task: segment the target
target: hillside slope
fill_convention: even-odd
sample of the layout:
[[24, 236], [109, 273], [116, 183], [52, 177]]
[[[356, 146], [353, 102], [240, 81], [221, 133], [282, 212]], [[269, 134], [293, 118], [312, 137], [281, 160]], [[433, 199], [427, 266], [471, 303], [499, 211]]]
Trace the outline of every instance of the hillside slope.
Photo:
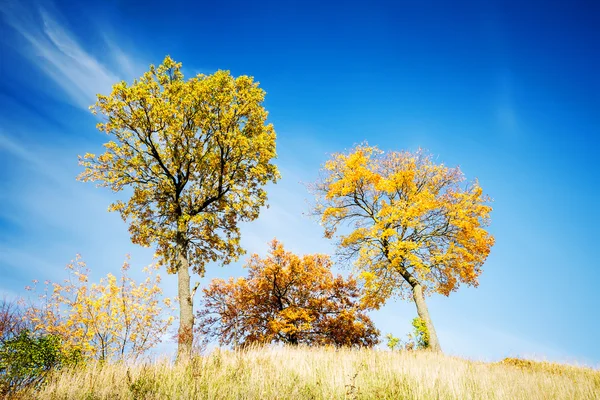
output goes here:
[[42, 391], [23, 393], [23, 398], [54, 399], [461, 399], [528, 399], [600, 399], [600, 371], [564, 365], [515, 360], [506, 360], [502, 363], [475, 362], [427, 352], [393, 352], [373, 350], [344, 350], [309, 348], [256, 348], [239, 352], [217, 350], [205, 357], [198, 357], [188, 366], [173, 366], [169, 361], [131, 366], [120, 364], [94, 365], [74, 370], [55, 373]]

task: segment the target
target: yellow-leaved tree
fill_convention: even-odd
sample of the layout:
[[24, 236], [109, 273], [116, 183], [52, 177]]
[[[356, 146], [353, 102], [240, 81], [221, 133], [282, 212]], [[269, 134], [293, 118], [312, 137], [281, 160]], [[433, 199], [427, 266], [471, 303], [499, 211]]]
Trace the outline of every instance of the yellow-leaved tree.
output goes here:
[[[68, 277], [61, 282], [46, 282], [46, 287], [43, 293], [39, 294], [40, 301], [26, 308], [25, 315], [36, 331], [59, 336], [64, 340], [65, 350], [79, 352], [84, 356], [101, 360], [116, 359], [137, 359], [162, 340], [173, 320], [170, 298], [162, 298], [162, 290], [159, 285], [161, 280], [156, 271], [159, 267], [153, 265], [143, 268], [147, 278], [138, 283], [128, 275], [129, 264], [125, 262], [122, 267], [120, 277], [110, 274], [96, 283], [89, 282], [89, 270], [79, 256], [67, 266]], [[36, 291], [35, 287], [28, 287], [29, 290]]]
[[279, 173], [272, 161], [276, 156], [276, 135], [272, 125], [266, 123], [267, 112], [262, 105], [265, 93], [250, 76], [233, 77], [228, 71], [218, 71], [211, 75], [200, 74], [185, 81], [180, 65], [167, 56], [159, 67], [150, 66], [150, 70], [130, 85], [124, 82], [115, 84], [109, 96], [100, 95], [91, 110], [105, 119], [97, 127], [111, 137], [102, 155], [87, 154], [79, 160], [86, 169], [78, 178], [85, 181], [94, 181], [117, 192], [128, 187], [133, 191], [128, 201], [116, 201], [108, 210], [119, 212], [124, 220], [128, 220], [132, 241], [143, 246], [155, 244], [160, 261], [170, 273], [177, 273], [180, 320], [178, 336], [178, 359], [188, 359], [192, 350], [194, 320], [189, 268], [202, 277], [208, 262], [221, 261], [224, 265], [236, 260], [241, 256], [239, 222], [255, 220], [267, 199], [263, 186], [278, 179]]
[[379, 306], [392, 296], [409, 297], [415, 302], [419, 317], [424, 321], [429, 335], [429, 348], [435, 351], [442, 351], [425, 300], [425, 295], [434, 292], [446, 295], [457, 289], [460, 283], [477, 286], [481, 268], [495, 240], [486, 230], [492, 208], [477, 181], [463, 186], [464, 177], [460, 169], [434, 163], [431, 156], [420, 150], [416, 153], [404, 152], [385, 152], [365, 144], [357, 146], [346, 154], [338, 153], [325, 163], [321, 178], [310, 188], [316, 196], [314, 211], [324, 225], [326, 238], [338, 234], [338, 250], [341, 256], [354, 261], [366, 290], [364, 301], [374, 306]]

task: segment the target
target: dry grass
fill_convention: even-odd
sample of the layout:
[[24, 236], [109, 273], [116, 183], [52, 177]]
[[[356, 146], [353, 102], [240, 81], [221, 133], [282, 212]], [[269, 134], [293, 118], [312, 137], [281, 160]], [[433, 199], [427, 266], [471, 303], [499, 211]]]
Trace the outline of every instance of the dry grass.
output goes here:
[[197, 358], [188, 365], [176, 365], [166, 362], [128, 366], [122, 364], [98, 365], [54, 373], [42, 391], [23, 393], [21, 398], [44, 399], [307, 399], [528, 399], [600, 399], [600, 371], [556, 364], [509, 360], [502, 363], [475, 362], [426, 352], [393, 352], [370, 350], [346, 350], [303, 348], [257, 348], [240, 352], [214, 351], [211, 355]]

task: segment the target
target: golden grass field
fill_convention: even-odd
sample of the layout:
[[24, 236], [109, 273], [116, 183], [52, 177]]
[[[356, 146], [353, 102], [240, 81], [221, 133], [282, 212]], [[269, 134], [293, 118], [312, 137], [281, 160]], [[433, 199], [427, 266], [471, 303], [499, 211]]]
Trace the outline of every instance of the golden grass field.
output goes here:
[[254, 348], [242, 351], [215, 350], [210, 355], [196, 358], [188, 365], [176, 365], [167, 361], [129, 366], [122, 364], [95, 364], [82, 368], [59, 371], [48, 377], [47, 385], [37, 391], [24, 392], [17, 398], [30, 399], [283, 399], [506, 399], [514, 400], [555, 399], [600, 399], [600, 371], [589, 368], [512, 359], [501, 363], [476, 362], [429, 352], [391, 351], [285, 347], [281, 348]]

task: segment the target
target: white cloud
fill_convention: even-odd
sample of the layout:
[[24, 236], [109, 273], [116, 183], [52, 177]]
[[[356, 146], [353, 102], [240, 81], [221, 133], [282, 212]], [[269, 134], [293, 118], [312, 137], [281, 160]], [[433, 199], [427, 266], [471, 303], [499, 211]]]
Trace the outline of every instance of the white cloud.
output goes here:
[[[12, 163], [11, 178], [3, 183], [3, 191], [11, 194], [0, 197], [3, 206], [0, 215], [23, 232], [6, 237], [11, 240], [1, 250], [0, 264], [11, 267], [16, 266], [58, 276], [65, 264], [79, 251], [100, 275], [119, 268], [126, 253], [134, 255], [132, 262], [146, 264], [150, 262], [149, 251], [130, 244], [125, 225], [116, 214], [108, 214], [106, 209], [115, 196], [74, 180], [80, 171], [76, 165], [78, 144], [74, 142], [64, 148], [60, 133], [47, 126], [42, 134], [31, 119], [13, 119], [8, 114], [1, 117], [4, 130], [0, 130], [0, 154]], [[112, 85], [123, 78], [131, 80], [133, 73], [145, 70], [116, 45], [116, 41], [104, 36], [107, 46], [106, 63], [101, 62], [99, 58], [86, 50], [82, 42], [69, 30], [65, 21], [49, 1], [42, 7], [36, 3], [9, 0], [0, 2], [0, 18], [18, 34], [14, 45], [19, 53], [42, 70], [51, 81], [61, 88], [55, 95], [59, 99], [87, 110], [88, 106], [94, 103], [97, 93], [108, 93]], [[35, 243], [34, 237], [41, 241]]]
[[14, 155], [30, 163], [36, 163], [37, 161], [25, 148], [15, 141], [8, 136], [3, 134], [0, 130], [0, 151], [4, 151]]
[[0, 153], [7, 153], [19, 159], [23, 165], [27, 165], [46, 178], [51, 180], [55, 183], [60, 185], [64, 182], [58, 178], [61, 174], [53, 163], [46, 161], [41, 156], [36, 156], [36, 152], [30, 147], [29, 149], [0, 130]]
[[117, 44], [117, 40], [111, 35], [104, 33], [103, 38], [108, 50], [109, 57], [112, 61], [112, 64], [118, 72], [119, 76], [127, 81], [129, 81], [140, 76], [148, 70], [149, 63], [141, 62], [131, 54], [124, 52]]
[[97, 94], [109, 92], [113, 84], [124, 78], [131, 79], [134, 71], [140, 70], [134, 61], [130, 58], [112, 41], [107, 43], [111, 58], [116, 61], [116, 68], [110, 68], [102, 63], [90, 53], [86, 51], [70, 31], [58, 22], [59, 18], [40, 6], [26, 7], [14, 1], [8, 1], [0, 3], [0, 12], [8, 24], [24, 39], [28, 46], [21, 46], [17, 49], [47, 74], [55, 84], [61, 87], [69, 97], [70, 103], [85, 109], [94, 103]]

